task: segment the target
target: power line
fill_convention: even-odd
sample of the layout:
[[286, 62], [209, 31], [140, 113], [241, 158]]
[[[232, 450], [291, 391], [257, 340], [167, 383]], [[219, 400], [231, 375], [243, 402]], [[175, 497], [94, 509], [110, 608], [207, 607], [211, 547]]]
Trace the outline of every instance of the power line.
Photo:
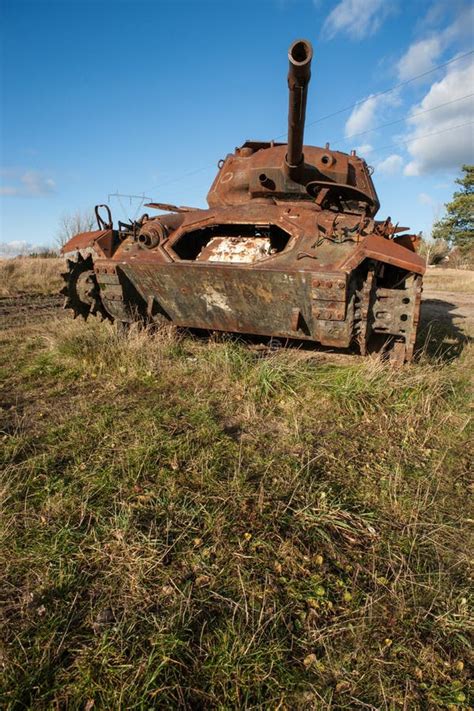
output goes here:
[[210, 163], [205, 166], [189, 172], [184, 174], [180, 176], [161, 183], [154, 187], [153, 190], [157, 190], [157, 189], [182, 180], [183, 179], [187, 178], [204, 171], [215, 165], [214, 163]]
[[[474, 125], [474, 121], [472, 122], [468, 122], [444, 129], [439, 131], [421, 135], [403, 141], [393, 142], [384, 146], [375, 148], [370, 151], [371, 154], [392, 148], [400, 144], [408, 144], [416, 140], [419, 140], [428, 137], [440, 134], [470, 125]], [[196, 174], [213, 166], [211, 164], [186, 174], [178, 178], [169, 181], [156, 187], [162, 187], [163, 185], [167, 185], [173, 182], [177, 182], [184, 178]], [[449, 104], [453, 102], [445, 102]], [[419, 113], [425, 113], [424, 111]]]
[[130, 219], [129, 214], [124, 205], [121, 198], [129, 198], [130, 204], [130, 208], [132, 204], [132, 200], [140, 200], [138, 205], [131, 220], [134, 221], [137, 216], [139, 211], [145, 200], [151, 201], [153, 198], [147, 197], [144, 193], [140, 195], [126, 194], [122, 194], [117, 191], [114, 193], [109, 193], [107, 202], [110, 203], [110, 199], [113, 197], [117, 198], [123, 212], [125, 219]]
[[[470, 55], [474, 54], [474, 50], [472, 50], [438, 65], [429, 70], [414, 76], [388, 89], [377, 92], [357, 101], [346, 107], [342, 108], [313, 121], [306, 123], [306, 127], [312, 126], [349, 110], [364, 103], [369, 99], [377, 98], [377, 97], [388, 94], [420, 78], [428, 75], [440, 69], [464, 58]], [[274, 140], [286, 136], [286, 132], [275, 137]]]
[[409, 139], [391, 143], [384, 146], [373, 149], [370, 153], [380, 152], [380, 151], [392, 148], [400, 144], [408, 144], [415, 141], [432, 136], [438, 135], [443, 133], [470, 125], [474, 125], [474, 121], [466, 122], [458, 125], [443, 129], [439, 131], [433, 132], [419, 136], [416, 136]]
[[[388, 89], [383, 90], [359, 100], [347, 106], [313, 121], [306, 123], [306, 128], [309, 127], [345, 112], [362, 104], [370, 98], [376, 98], [380, 96], [388, 94], [400, 88], [451, 64], [473, 54], [474, 54], [474, 49], [463, 54], [453, 58], [426, 71], [412, 77]], [[160, 183], [152, 189], [155, 190], [180, 181], [213, 167], [213, 162], [205, 166], [186, 173], [178, 177]], [[275, 137], [274, 140], [287, 136], [287, 131]], [[401, 119], [391, 123], [383, 125], [385, 126], [393, 125], [406, 119]], [[440, 107], [435, 107], [426, 111], [433, 110]], [[337, 139], [337, 143], [345, 139]], [[379, 126], [371, 130], [383, 127]], [[357, 136], [363, 134], [353, 134]], [[465, 98], [472, 95], [467, 95]], [[447, 104], [452, 102], [445, 102]]]
[[[474, 121], [472, 122], [468, 122], [444, 129], [439, 131], [421, 135], [403, 141], [393, 142], [384, 146], [375, 148], [370, 151], [370, 154], [382, 151], [383, 150], [389, 149], [400, 144], [408, 144], [416, 140], [419, 140], [428, 137], [440, 134], [470, 125], [474, 125]], [[177, 182], [186, 177], [203, 171], [212, 166], [211, 164], [204, 167], [184, 175], [179, 178], [173, 179], [156, 187], [160, 187], [169, 184], [173, 182]], [[449, 104], [453, 102], [445, 102]], [[419, 113], [425, 113], [424, 111]]]
[[425, 110], [412, 114], [407, 115], [400, 119], [387, 123], [378, 125], [371, 129], [361, 132], [349, 135], [334, 141], [330, 141], [331, 145], [339, 143], [345, 140], [348, 140], [352, 138], [362, 136], [382, 128], [388, 127], [405, 121], [406, 120], [425, 114], [443, 107], [474, 96], [474, 93], [473, 93], [451, 100]]

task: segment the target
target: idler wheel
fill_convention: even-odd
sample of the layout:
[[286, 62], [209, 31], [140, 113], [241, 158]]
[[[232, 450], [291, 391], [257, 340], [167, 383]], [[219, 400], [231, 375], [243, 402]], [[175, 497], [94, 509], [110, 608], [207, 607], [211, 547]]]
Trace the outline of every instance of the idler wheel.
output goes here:
[[73, 319], [81, 315], [86, 321], [90, 314], [99, 316], [102, 320], [106, 318], [113, 320], [105, 309], [101, 300], [99, 288], [93, 266], [92, 256], [90, 254], [85, 258], [79, 253], [77, 260], [66, 259], [67, 271], [62, 274], [65, 284], [60, 293], [65, 296], [63, 307], [64, 309], [71, 308], [73, 311]]

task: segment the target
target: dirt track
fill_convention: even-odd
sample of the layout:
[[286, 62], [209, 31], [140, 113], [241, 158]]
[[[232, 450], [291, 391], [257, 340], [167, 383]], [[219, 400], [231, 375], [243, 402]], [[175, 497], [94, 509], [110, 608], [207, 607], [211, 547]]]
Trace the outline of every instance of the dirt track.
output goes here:
[[422, 324], [433, 321], [437, 321], [447, 325], [453, 324], [466, 334], [474, 332], [474, 294], [457, 292], [437, 291], [433, 291], [426, 289], [423, 294], [422, 311], [421, 318]]
[[64, 299], [59, 295], [40, 295], [21, 295], [13, 297], [6, 297], [0, 298], [0, 329], [4, 329], [12, 326], [30, 322], [53, 315], [57, 316], [62, 314], [66, 315], [61, 306]]

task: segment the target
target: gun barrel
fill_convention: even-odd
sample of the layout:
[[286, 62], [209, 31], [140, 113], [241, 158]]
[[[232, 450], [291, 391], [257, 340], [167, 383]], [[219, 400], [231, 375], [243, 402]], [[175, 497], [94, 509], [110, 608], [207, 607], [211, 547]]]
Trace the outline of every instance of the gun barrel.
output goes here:
[[304, 162], [303, 147], [304, 130], [307, 95], [307, 90], [311, 75], [311, 63], [313, 55], [312, 44], [307, 40], [296, 40], [290, 47], [288, 52], [289, 62], [288, 82], [289, 92], [288, 137], [288, 144], [285, 165], [287, 174], [294, 180], [298, 179]]

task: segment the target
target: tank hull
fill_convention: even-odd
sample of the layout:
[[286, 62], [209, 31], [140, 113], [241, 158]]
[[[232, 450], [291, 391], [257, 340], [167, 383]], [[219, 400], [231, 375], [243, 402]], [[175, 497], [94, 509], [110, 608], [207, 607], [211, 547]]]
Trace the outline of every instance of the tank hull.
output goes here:
[[[113, 230], [75, 236], [64, 249], [67, 255], [88, 260], [89, 270], [95, 281], [101, 309], [113, 320], [129, 324], [133, 320], [184, 327], [316, 342], [326, 346], [345, 348], [355, 344], [362, 353], [367, 351], [371, 338], [377, 334], [389, 341], [403, 343], [402, 360], [409, 360], [413, 351], [418, 320], [424, 262], [414, 251], [373, 231], [382, 229], [374, 223], [369, 224], [369, 235], [363, 231], [343, 241], [337, 238], [353, 228], [354, 218], [347, 216], [330, 238], [328, 228], [333, 216], [294, 205], [292, 222], [280, 208], [254, 205], [250, 214], [240, 208], [204, 211], [186, 216], [175, 230], [153, 250], [144, 249], [131, 237], [115, 244]], [[247, 250], [222, 251], [222, 245], [229, 245], [246, 240]], [[259, 240], [268, 243], [269, 251], [257, 251], [254, 246]], [[235, 237], [237, 225], [242, 233], [253, 231], [254, 237]], [[221, 251], [210, 248], [217, 241]], [[229, 261], [208, 261], [215, 258]]]

